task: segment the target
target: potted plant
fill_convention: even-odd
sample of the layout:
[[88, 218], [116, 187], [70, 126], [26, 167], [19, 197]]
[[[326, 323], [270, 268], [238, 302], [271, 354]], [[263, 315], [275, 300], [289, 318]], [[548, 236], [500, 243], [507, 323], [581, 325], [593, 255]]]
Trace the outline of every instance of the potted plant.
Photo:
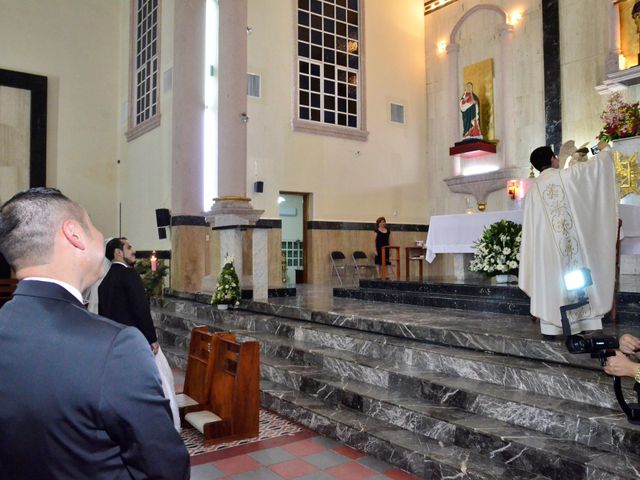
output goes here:
[[211, 303], [217, 305], [219, 309], [224, 310], [230, 305], [236, 306], [239, 305], [241, 294], [238, 276], [234, 267], [234, 257], [227, 255], [225, 258], [224, 264], [220, 273], [217, 279], [217, 286], [211, 299]]
[[469, 266], [471, 271], [480, 273], [488, 277], [496, 277], [497, 283], [507, 283], [509, 275], [517, 275], [519, 266], [522, 225], [508, 220], [501, 220], [485, 228], [481, 237], [474, 244], [474, 257]]

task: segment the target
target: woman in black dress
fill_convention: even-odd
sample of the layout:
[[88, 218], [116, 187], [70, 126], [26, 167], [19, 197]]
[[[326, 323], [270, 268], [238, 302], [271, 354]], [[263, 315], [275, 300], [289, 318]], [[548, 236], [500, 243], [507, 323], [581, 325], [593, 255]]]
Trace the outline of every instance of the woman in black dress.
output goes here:
[[[386, 219], [383, 217], [379, 217], [376, 221], [376, 226], [375, 230], [376, 236], [375, 241], [376, 253], [375, 262], [377, 270], [379, 277], [381, 273], [380, 268], [382, 264], [382, 247], [389, 245], [390, 231], [386, 224]], [[389, 253], [387, 250], [386, 266], [391, 264], [388, 257]]]

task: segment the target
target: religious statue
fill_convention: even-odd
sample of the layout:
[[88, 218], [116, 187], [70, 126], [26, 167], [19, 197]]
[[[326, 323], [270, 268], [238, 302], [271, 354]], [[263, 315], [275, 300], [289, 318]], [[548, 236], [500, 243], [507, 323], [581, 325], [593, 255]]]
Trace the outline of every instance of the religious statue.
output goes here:
[[480, 102], [478, 97], [473, 91], [473, 84], [470, 82], [466, 84], [465, 91], [460, 99], [459, 104], [462, 116], [463, 128], [463, 141], [474, 139], [482, 140], [483, 136], [480, 127]]

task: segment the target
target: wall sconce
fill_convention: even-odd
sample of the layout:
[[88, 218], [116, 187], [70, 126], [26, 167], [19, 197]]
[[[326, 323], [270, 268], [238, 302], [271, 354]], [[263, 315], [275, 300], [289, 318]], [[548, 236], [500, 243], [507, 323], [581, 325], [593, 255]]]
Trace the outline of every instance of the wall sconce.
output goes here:
[[441, 54], [446, 52], [447, 44], [448, 43], [444, 40], [442, 40], [437, 43], [437, 52]]
[[249, 116], [245, 113], [242, 113], [240, 116], [240, 120], [243, 124], [247, 124], [249, 120]]
[[522, 19], [523, 16], [522, 11], [518, 10], [512, 12], [509, 16], [509, 21], [508, 19], [509, 24], [514, 26], [518, 24]]
[[527, 182], [520, 179], [515, 179], [507, 181], [507, 193], [509, 197], [513, 200], [520, 200], [524, 198], [526, 192], [525, 189], [525, 183]]

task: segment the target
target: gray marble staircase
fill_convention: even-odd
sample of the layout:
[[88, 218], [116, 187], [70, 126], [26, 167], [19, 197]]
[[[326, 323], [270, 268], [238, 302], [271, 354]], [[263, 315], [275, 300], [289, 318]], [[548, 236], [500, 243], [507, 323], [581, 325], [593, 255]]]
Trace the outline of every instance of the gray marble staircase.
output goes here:
[[[184, 368], [189, 332], [194, 325], [206, 325], [215, 330], [229, 330], [261, 341], [261, 405], [315, 430], [425, 478], [502, 479], [550, 478], [555, 479], [640, 479], [640, 428], [630, 425], [616, 407], [609, 380], [592, 360], [566, 354], [561, 346], [533, 339], [520, 339], [497, 333], [487, 340], [481, 331], [461, 333], [464, 316], [448, 330], [435, 321], [430, 325], [388, 319], [318, 311], [272, 303], [244, 302], [242, 310], [219, 311], [196, 301], [168, 297], [154, 302], [152, 312], [162, 347], [170, 362]], [[493, 322], [519, 320], [494, 315]], [[470, 312], [445, 312], [449, 317]], [[630, 399], [631, 384], [624, 384]]]

